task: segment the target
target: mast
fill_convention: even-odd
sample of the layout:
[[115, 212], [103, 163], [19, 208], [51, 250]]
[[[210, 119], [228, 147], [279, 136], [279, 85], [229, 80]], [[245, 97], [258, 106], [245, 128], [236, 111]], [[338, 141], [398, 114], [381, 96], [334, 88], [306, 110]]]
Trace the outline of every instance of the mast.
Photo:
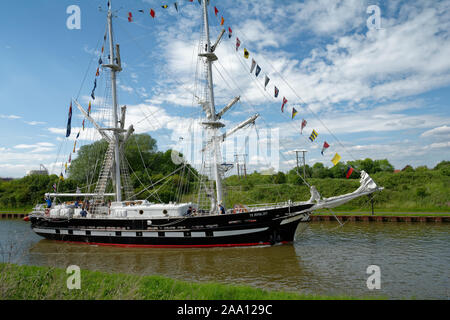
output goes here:
[[206, 57], [207, 69], [207, 76], [209, 91], [210, 115], [208, 119], [209, 121], [208, 127], [211, 129], [212, 133], [213, 166], [214, 175], [216, 184], [216, 199], [218, 204], [222, 203], [223, 199], [223, 191], [219, 165], [220, 167], [219, 151], [220, 143], [218, 142], [217, 131], [218, 128], [224, 126], [217, 122], [218, 118], [216, 114], [214, 96], [214, 92], [212, 72], [212, 62], [218, 59], [213, 52], [210, 41], [209, 24], [207, 7], [209, 1], [205, 0], [202, 1], [203, 7], [204, 24], [206, 37], [206, 45], [205, 52], [202, 56]]
[[115, 63], [114, 45], [113, 40], [112, 17], [112, 8], [111, 0], [109, 2], [108, 14], [107, 18], [108, 22], [109, 44], [110, 48], [110, 55], [109, 64], [104, 66], [111, 69], [111, 82], [112, 94], [113, 114], [114, 128], [113, 126], [114, 140], [114, 148], [115, 188], [115, 195], [118, 202], [122, 201], [121, 190], [120, 160], [119, 147], [119, 131], [120, 129], [118, 124], [117, 103], [116, 78], [116, 72], [121, 72], [121, 67]]

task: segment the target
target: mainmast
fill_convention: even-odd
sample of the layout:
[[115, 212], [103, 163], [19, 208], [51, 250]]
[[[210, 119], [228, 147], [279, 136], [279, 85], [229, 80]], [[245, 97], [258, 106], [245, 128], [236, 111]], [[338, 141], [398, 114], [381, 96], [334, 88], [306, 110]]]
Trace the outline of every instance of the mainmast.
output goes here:
[[[120, 64], [120, 57], [116, 63], [113, 38], [112, 17], [111, 0], [109, 2], [108, 14], [107, 18], [108, 22], [109, 44], [110, 49], [109, 64], [103, 66], [111, 69], [111, 83], [112, 93], [113, 115], [114, 126], [112, 129], [113, 133], [114, 145], [114, 153], [115, 183], [115, 187], [116, 201], [122, 201], [121, 188], [120, 159], [119, 132], [120, 130], [118, 120], [118, 115], [116, 83], [116, 72], [120, 72], [122, 70]], [[117, 55], [119, 58], [119, 48], [117, 45]]]
[[236, 97], [217, 114], [214, 98], [214, 87], [212, 73], [212, 62], [219, 60], [214, 52], [219, 44], [226, 30], [223, 28], [215, 43], [211, 47], [208, 13], [208, 8], [209, 0], [202, 0], [205, 37], [205, 43], [204, 52], [199, 53], [200, 57], [205, 58], [206, 62], [208, 88], [207, 93], [209, 99], [201, 103], [205, 112], [208, 120], [202, 123], [210, 134], [211, 140], [208, 144], [212, 154], [212, 169], [216, 186], [216, 198], [211, 198], [212, 213], [217, 212], [216, 199], [219, 204], [223, 202], [223, 191], [221, 175], [224, 170], [221, 159], [221, 143], [228, 137], [246, 126], [255, 122], [259, 115], [257, 114], [242, 122], [231, 130], [223, 134], [218, 133], [220, 129], [226, 126], [220, 121], [226, 112], [230, 110], [240, 99], [240, 97]]
[[214, 48], [211, 46], [210, 39], [208, 13], [208, 2], [210, 1], [202, 0], [203, 6], [204, 25], [206, 37], [206, 42], [205, 53], [199, 55], [206, 57], [207, 69], [207, 75], [209, 94], [210, 114], [209, 112], [208, 123], [204, 124], [211, 129], [212, 135], [213, 164], [212, 162], [216, 185], [216, 199], [219, 204], [223, 201], [223, 191], [219, 165], [220, 167], [220, 143], [218, 142], [217, 129], [224, 126], [218, 120], [215, 109], [214, 92], [212, 72], [212, 62], [218, 59], [214, 52]]

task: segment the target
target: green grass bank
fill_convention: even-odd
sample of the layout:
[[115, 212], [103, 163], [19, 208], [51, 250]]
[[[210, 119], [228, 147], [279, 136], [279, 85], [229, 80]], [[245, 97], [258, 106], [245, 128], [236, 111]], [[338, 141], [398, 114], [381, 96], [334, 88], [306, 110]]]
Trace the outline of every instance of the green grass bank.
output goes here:
[[[384, 212], [415, 212], [419, 214], [423, 212], [450, 212], [450, 177], [439, 171], [427, 170], [428, 171], [404, 172], [395, 173], [385, 172], [374, 173], [372, 177], [378, 185], [384, 187], [383, 191], [374, 194], [374, 203], [375, 211]], [[280, 202], [289, 199], [293, 201], [307, 201], [310, 197], [310, 189], [293, 175], [280, 179], [279, 183], [274, 183], [272, 177], [258, 174], [253, 174], [244, 179], [233, 177], [226, 179], [224, 183], [227, 188], [227, 201], [225, 205], [229, 206], [235, 203], [251, 204]], [[323, 197], [330, 197], [352, 192], [359, 187], [359, 179], [317, 178], [312, 178], [307, 181], [316, 187]], [[360, 197], [333, 210], [339, 212], [371, 212], [370, 197]]]
[[[62, 269], [48, 267], [26, 266], [21, 266], [10, 264], [0, 264], [0, 299], [5, 300], [357, 300], [361, 298], [343, 297], [333, 297], [309, 295], [304, 295], [293, 293], [265, 291], [261, 289], [244, 286], [234, 286], [215, 283], [194, 283], [176, 280], [159, 276], [143, 276], [124, 274], [112, 274], [101, 272], [85, 270], [81, 270], [81, 290], [69, 290], [66, 283], [69, 275]], [[366, 299], [380, 299], [371, 297]]]

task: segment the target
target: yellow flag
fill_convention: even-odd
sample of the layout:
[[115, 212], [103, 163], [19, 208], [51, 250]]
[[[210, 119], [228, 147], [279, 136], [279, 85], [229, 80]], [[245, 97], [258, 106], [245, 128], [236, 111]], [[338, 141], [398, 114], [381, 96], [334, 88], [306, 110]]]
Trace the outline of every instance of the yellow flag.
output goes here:
[[334, 165], [335, 166], [340, 162], [341, 158], [341, 157], [337, 152], [331, 161]]
[[245, 47], [244, 50], [244, 56], [247, 60], [249, 57], [249, 53], [247, 49]]

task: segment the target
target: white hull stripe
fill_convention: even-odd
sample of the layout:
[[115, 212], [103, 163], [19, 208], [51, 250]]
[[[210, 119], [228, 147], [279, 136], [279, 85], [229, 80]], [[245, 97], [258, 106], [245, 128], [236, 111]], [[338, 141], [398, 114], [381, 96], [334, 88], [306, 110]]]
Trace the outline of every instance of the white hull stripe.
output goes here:
[[309, 217], [310, 216], [303, 214], [302, 214], [289, 218], [285, 219], [281, 221], [280, 225], [282, 225], [296, 221], [300, 219], [302, 219], [302, 221], [308, 221]]
[[[263, 228], [249, 229], [238, 230], [222, 231], [214, 231], [213, 234], [214, 237], [219, 237], [240, 235], [260, 232], [265, 231], [269, 228], [267, 227]], [[160, 232], [149, 232], [122, 231], [120, 236], [125, 237], [137, 237], [137, 233], [142, 235], [139, 237], [159, 237]], [[115, 237], [117, 233], [114, 231], [100, 231], [90, 230], [90, 236]], [[181, 238], [185, 237], [184, 232], [164, 231], [164, 238]], [[35, 228], [33, 229], [36, 233], [47, 234], [57, 234], [56, 229], [52, 229]], [[189, 237], [195, 238], [206, 237], [206, 232], [191, 232]], [[73, 235], [86, 236], [86, 230], [73, 230]], [[58, 234], [65, 235], [69, 235], [69, 230], [65, 229], [60, 229]]]

